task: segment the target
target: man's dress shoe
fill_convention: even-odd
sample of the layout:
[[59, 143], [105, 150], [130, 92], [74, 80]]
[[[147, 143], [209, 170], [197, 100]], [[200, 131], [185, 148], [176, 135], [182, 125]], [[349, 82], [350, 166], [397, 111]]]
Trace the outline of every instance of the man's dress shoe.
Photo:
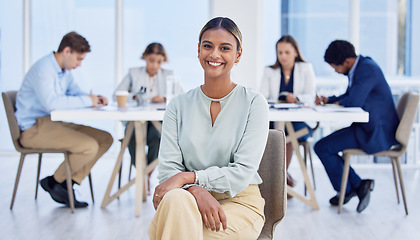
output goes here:
[[370, 179], [365, 179], [361, 181], [361, 183], [356, 192], [360, 200], [360, 201], [357, 207], [357, 212], [361, 212], [368, 206], [370, 199], [370, 192], [373, 191], [374, 187], [374, 180]]
[[[340, 194], [338, 193], [337, 195], [333, 197], [329, 200], [330, 204], [334, 206], [338, 206], [339, 202], [339, 200]], [[343, 204], [345, 204], [349, 202], [351, 198], [357, 195], [356, 192], [352, 191], [354, 192], [352, 192], [347, 195], [346, 194], [344, 200]]]
[[[59, 203], [64, 204], [69, 207], [70, 206], [70, 202], [69, 202], [67, 189], [63, 188], [60, 184], [50, 184], [49, 179], [48, 177], [44, 178], [40, 182], [41, 187], [50, 194], [53, 200]], [[74, 199], [74, 204], [75, 208], [80, 208], [87, 207], [89, 203], [77, 201], [75, 197], [73, 189], [72, 188]], [[52, 187], [50, 186], [53, 185]]]

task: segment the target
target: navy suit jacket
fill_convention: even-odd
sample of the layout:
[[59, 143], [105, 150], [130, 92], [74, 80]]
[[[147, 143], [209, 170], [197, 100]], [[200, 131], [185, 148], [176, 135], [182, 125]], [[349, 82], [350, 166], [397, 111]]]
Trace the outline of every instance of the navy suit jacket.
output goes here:
[[379, 66], [369, 57], [365, 57], [361, 56], [355, 70], [351, 86], [349, 86], [344, 94], [339, 96], [330, 96], [328, 102], [334, 102], [339, 101], [339, 104], [348, 107], [360, 107], [369, 113], [369, 123], [354, 123], [349, 127], [353, 129], [361, 149], [370, 154], [385, 150], [398, 143], [395, 138], [395, 134], [399, 123], [399, 120], [393, 100], [390, 88]]

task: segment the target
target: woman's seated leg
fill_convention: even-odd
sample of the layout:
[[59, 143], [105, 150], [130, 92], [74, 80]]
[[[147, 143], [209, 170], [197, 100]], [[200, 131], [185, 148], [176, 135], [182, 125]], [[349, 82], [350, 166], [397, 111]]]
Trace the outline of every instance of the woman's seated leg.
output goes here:
[[148, 232], [150, 240], [161, 239], [192, 239], [203, 240], [203, 225], [200, 213], [194, 196], [186, 190], [182, 189], [174, 189], [166, 193], [159, 205], [150, 225]]

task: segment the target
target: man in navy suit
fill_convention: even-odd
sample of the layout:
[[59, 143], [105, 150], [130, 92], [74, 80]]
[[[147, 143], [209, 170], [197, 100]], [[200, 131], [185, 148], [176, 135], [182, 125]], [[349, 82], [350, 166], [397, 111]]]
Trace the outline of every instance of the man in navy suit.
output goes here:
[[[321, 104], [332, 103], [341, 105], [345, 107], [360, 107], [369, 113], [369, 123], [354, 123], [348, 127], [335, 132], [317, 142], [314, 148], [324, 167], [334, 188], [338, 194], [329, 200], [332, 205], [338, 205], [339, 194], [341, 182], [344, 160], [339, 154], [340, 151], [350, 148], [358, 148], [370, 154], [389, 149], [391, 146], [399, 144], [395, 138], [395, 134], [399, 121], [390, 89], [380, 68], [371, 58], [360, 55], [356, 55], [354, 47], [351, 43], [343, 40], [335, 40], [330, 44], [325, 53], [324, 60], [334, 68], [336, 72], [348, 76], [349, 81], [348, 87], [345, 93], [339, 96], [321, 97], [316, 99], [316, 104]], [[361, 179], [352, 168], [350, 168], [349, 177], [344, 203], [347, 203], [352, 197], [357, 195], [360, 201], [357, 207], [357, 212], [361, 212], [369, 205], [370, 194], [374, 186], [374, 180], [370, 179]]]

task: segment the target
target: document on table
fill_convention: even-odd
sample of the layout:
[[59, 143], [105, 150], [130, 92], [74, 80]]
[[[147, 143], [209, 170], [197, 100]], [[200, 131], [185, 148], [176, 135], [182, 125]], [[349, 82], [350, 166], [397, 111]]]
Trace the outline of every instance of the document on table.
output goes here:
[[313, 107], [315, 111], [320, 112], [363, 112], [363, 109], [359, 107], [344, 107], [334, 104], [327, 104], [329, 105], [321, 106], [317, 106]]
[[107, 107], [107, 105], [99, 104], [93, 107], [92, 108], [92, 109], [97, 110], [104, 110], [105, 107]]
[[286, 109], [284, 110], [291, 109], [296, 109], [301, 108], [302, 104], [296, 103], [277, 103], [275, 104], [269, 104], [269, 107], [272, 109]]

